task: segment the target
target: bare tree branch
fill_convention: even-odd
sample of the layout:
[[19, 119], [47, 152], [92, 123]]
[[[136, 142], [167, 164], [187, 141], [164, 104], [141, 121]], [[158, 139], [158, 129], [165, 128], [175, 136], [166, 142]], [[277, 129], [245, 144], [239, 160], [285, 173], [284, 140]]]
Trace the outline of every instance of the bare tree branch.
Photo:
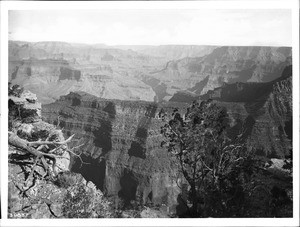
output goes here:
[[[70, 136], [67, 140], [59, 142], [55, 141], [48, 141], [49, 137], [44, 141], [37, 141], [29, 142], [26, 140], [21, 138], [16, 134], [12, 132], [8, 132], [9, 136], [8, 139], [9, 145], [13, 146], [20, 150], [24, 152], [30, 153], [32, 155], [36, 157], [30, 174], [26, 181], [26, 183], [28, 182], [29, 178], [31, 178], [35, 169], [36, 165], [40, 162], [42, 162], [42, 164], [47, 174], [52, 178], [51, 169], [47, 161], [48, 160], [52, 161], [52, 171], [55, 177], [57, 174], [55, 168], [56, 167], [57, 159], [60, 158], [64, 158], [69, 159], [66, 157], [62, 157], [64, 156], [54, 154], [54, 152], [61, 148], [63, 144], [64, 145], [71, 141], [71, 140], [74, 136], [75, 135]], [[48, 145], [60, 145], [51, 150], [46, 153], [41, 151], [43, 147], [47, 146]], [[66, 150], [70, 153], [71, 153], [80, 159], [82, 163], [88, 164], [81, 159], [80, 155], [75, 154], [72, 150], [76, 149], [82, 146], [83, 144], [80, 145], [75, 147], [70, 150], [70, 149]], [[34, 148], [35, 145], [41, 145], [37, 147], [39, 148]]]

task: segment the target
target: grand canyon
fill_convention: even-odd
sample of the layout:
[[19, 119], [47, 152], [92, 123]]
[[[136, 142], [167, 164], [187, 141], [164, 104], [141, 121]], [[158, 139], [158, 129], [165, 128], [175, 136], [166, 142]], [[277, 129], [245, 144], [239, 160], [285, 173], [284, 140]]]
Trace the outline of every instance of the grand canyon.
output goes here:
[[[182, 201], [184, 196], [180, 183], [185, 182], [167, 149], [161, 145], [164, 139], [160, 129], [165, 125], [160, 113], [164, 112], [170, 115], [176, 108], [182, 115], [194, 101], [213, 100], [218, 106], [225, 107], [228, 113], [230, 127], [228, 132], [233, 138], [243, 131], [243, 142], [254, 150], [256, 155], [264, 160], [265, 170], [270, 182], [271, 190], [278, 190], [283, 198], [287, 198], [292, 189], [290, 175], [283, 167], [291, 155], [292, 145], [293, 106], [292, 101], [292, 47], [256, 46], [164, 45], [158, 46], [126, 45], [110, 46], [103, 44], [85, 44], [61, 42], [39, 42], [9, 41], [9, 80], [12, 85], [19, 85], [37, 96], [32, 102], [42, 103], [40, 120], [60, 129], [65, 138], [75, 135], [69, 144], [72, 148], [80, 145], [80, 153], [82, 160], [71, 154], [69, 163], [65, 163], [65, 168], [70, 172], [82, 175], [79, 181], [92, 182], [94, 191], [100, 191], [115, 209], [122, 207], [121, 218], [133, 215], [128, 211], [133, 209], [133, 203], [146, 207], [137, 217], [188, 217], [187, 210]], [[269, 215], [289, 217], [291, 213], [291, 200], [286, 199], [283, 210]], [[53, 206], [47, 217], [59, 216], [58, 208]], [[20, 198], [15, 187], [11, 185], [12, 196]], [[11, 177], [15, 177], [17, 170], [11, 162]], [[11, 203], [11, 212], [17, 212], [18, 208]]]

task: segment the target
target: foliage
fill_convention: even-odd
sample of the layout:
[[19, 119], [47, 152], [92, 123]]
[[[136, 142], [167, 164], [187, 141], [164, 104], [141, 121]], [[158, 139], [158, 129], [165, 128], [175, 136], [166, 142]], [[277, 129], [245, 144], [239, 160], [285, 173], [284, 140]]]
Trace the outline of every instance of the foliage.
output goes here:
[[77, 184], [68, 188], [67, 192], [64, 198], [64, 203], [62, 207], [63, 216], [67, 218], [109, 218], [114, 216], [113, 211], [111, 205], [98, 190], [89, 188], [82, 184]]
[[69, 218], [89, 218], [91, 214], [91, 211], [89, 210], [90, 204], [92, 200], [91, 196], [87, 193], [84, 186], [80, 184], [80, 186], [72, 188], [72, 190], [68, 190], [66, 195], [64, 199], [64, 203], [62, 208], [63, 214], [64, 217]]
[[248, 152], [244, 144], [239, 140], [240, 136], [234, 139], [227, 136], [227, 130], [229, 127], [229, 119], [225, 108], [218, 106], [210, 100], [201, 102], [194, 102], [188, 109], [183, 118], [175, 108], [169, 121], [164, 113], [162, 119], [166, 122], [161, 131], [167, 140], [163, 144], [167, 146], [169, 152], [176, 158], [180, 171], [189, 185], [188, 198], [189, 216], [196, 217], [206, 217], [211, 216], [216, 217], [239, 216], [244, 216], [247, 203], [247, 195], [249, 189], [250, 191], [251, 176], [254, 172], [254, 159], [250, 152]]
[[63, 188], [67, 188], [71, 186], [76, 184], [76, 178], [75, 174], [73, 174], [70, 172], [59, 172], [57, 176], [55, 182], [56, 185]]
[[291, 175], [293, 173], [292, 169], [293, 171], [293, 154], [292, 149], [291, 149], [284, 162], [286, 163], [283, 165], [283, 168], [288, 170]]

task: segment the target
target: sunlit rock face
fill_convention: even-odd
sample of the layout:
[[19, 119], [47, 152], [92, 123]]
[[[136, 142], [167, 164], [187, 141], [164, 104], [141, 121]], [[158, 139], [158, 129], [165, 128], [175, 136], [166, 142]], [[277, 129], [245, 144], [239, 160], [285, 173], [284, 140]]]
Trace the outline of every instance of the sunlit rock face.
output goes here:
[[225, 46], [216, 48], [210, 53], [201, 57], [188, 57], [181, 59], [168, 62], [164, 69], [156, 71], [151, 74], [152, 78], [160, 79], [160, 82], [166, 85], [167, 87], [165, 92], [169, 95], [164, 97], [164, 99], [169, 99], [178, 91], [186, 90], [191, 92], [194, 94], [200, 94], [202, 95], [213, 89], [221, 86], [225, 83], [246, 82], [268, 82], [280, 77], [281, 73], [285, 66], [291, 64], [291, 47], [235, 47]]
[[42, 103], [50, 103], [58, 99], [61, 95], [65, 95], [72, 91], [84, 91], [99, 97], [111, 99], [130, 100], [139, 100], [154, 101], [155, 93], [152, 88], [144, 83], [129, 76], [125, 77], [117, 72], [113, 72], [109, 66], [101, 66], [90, 68], [86, 68], [73, 66], [64, 60], [54, 60], [50, 59], [42, 60], [35, 60], [31, 59], [29, 60], [14, 61], [11, 65], [11, 80], [12, 84], [19, 84], [36, 94]]
[[18, 84], [38, 95], [39, 101], [44, 104], [53, 102], [58, 99], [61, 95], [65, 95], [72, 91], [80, 91], [87, 92], [98, 97], [110, 99], [154, 101], [156, 95], [151, 87], [140, 80], [140, 75], [152, 69], [161, 68], [165, 62], [156, 57], [151, 57], [137, 53], [131, 50], [121, 50], [112, 48], [105, 46], [95, 46], [72, 44], [57, 42], [43, 42], [37, 43], [15, 42], [9, 42], [9, 79], [12, 84]]
[[166, 101], [179, 91], [185, 91], [195, 95], [202, 95], [211, 90], [221, 86], [225, 83], [246, 82], [267, 82], [278, 78], [283, 68], [291, 62], [291, 47], [266, 47], [210, 46], [176, 45], [154, 46], [116, 46], [73, 44], [61, 42], [45, 42], [31, 43], [10, 41], [9, 46], [9, 78], [12, 83], [18, 83], [36, 94], [44, 105], [55, 101], [62, 95], [66, 95], [70, 92], [83, 91], [101, 98], [127, 100]]
[[[180, 191], [177, 185], [178, 176], [178, 172], [165, 148], [161, 148], [162, 136], [159, 131], [163, 123], [157, 113], [163, 108], [167, 111], [174, 109], [166, 104], [164, 107], [152, 102], [109, 100], [100, 99], [85, 93], [72, 93], [68, 95], [61, 97], [59, 101], [43, 106], [43, 115], [47, 121], [57, 124], [59, 120], [59, 125], [64, 128], [66, 135], [76, 134], [73, 146], [84, 144], [81, 148], [84, 154], [82, 159], [89, 164], [81, 164], [78, 160], [74, 160], [71, 166], [72, 171], [79, 172], [88, 180], [92, 181], [110, 197], [114, 197], [117, 204], [120, 199], [127, 203], [133, 200], [145, 203], [162, 204], [166, 204], [171, 210], [175, 211], [177, 204], [177, 198]], [[181, 105], [182, 111], [186, 105]]]

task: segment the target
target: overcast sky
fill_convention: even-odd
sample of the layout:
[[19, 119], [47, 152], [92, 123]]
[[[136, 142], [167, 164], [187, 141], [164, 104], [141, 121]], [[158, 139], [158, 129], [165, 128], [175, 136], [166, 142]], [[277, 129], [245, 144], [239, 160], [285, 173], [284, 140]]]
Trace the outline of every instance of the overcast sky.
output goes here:
[[117, 10], [71, 11], [60, 10], [50, 11], [44, 11], [40, 10], [30, 11], [9, 11], [9, 38], [12, 40], [33, 41], [61, 41], [92, 44], [97, 43], [104, 43], [110, 45], [151, 45], [174, 44], [215, 45], [257, 45], [292, 46], [292, 32], [291, 11], [287, 9], [272, 9], [268, 10], [264, 9], [256, 10], [251, 9], [239, 10], [218, 10], [207, 9], [203, 10]]

